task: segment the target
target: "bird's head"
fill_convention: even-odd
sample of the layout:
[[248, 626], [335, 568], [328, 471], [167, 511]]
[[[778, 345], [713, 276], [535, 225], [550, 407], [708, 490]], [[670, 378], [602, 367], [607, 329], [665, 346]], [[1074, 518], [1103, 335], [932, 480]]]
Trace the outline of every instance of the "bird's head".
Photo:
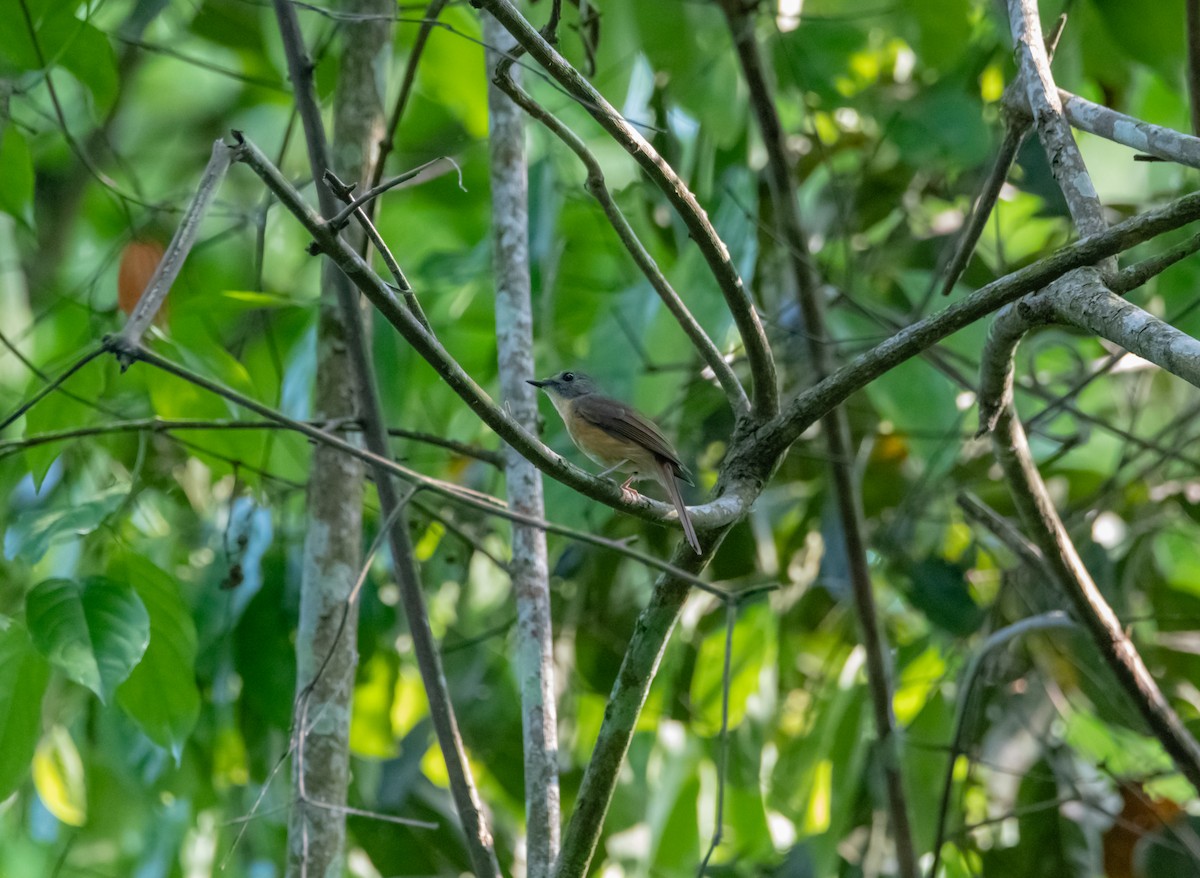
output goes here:
[[596, 385], [591, 377], [581, 372], [565, 370], [549, 378], [538, 380], [527, 380], [528, 383], [545, 391], [551, 398], [572, 399], [598, 391]]

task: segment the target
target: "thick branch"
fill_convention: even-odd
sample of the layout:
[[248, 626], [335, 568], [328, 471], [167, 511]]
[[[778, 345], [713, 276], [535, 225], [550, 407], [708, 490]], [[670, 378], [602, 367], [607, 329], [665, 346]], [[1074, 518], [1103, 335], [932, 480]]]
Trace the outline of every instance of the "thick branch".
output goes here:
[[[487, 826], [459, 732], [436, 641], [432, 632], [404, 515], [399, 513], [389, 531], [390, 548], [415, 655], [427, 697], [432, 723], [444, 759], [452, 797], [465, 835], [467, 849], [477, 878], [500, 877], [492, 836]], [[330, 216], [337, 214], [337, 200], [323, 178], [330, 163], [312, 76], [312, 62], [308, 59], [293, 7], [285, 0], [274, 1], [298, 109], [304, 127], [310, 160], [323, 214]], [[387, 437], [357, 295], [344, 274], [330, 273], [342, 314], [348, 353], [368, 448], [379, 457], [388, 457]], [[387, 469], [376, 467], [374, 480], [383, 510], [390, 517], [402, 502]], [[333, 238], [353, 256], [359, 254], [332, 232]], [[406, 310], [409, 320], [419, 328], [416, 316]]]
[[800, 393], [788, 403], [780, 416], [757, 431], [757, 439], [772, 446], [791, 444], [800, 434], [829, 410], [896, 365], [919, 354], [939, 341], [1008, 303], [1040, 289], [1073, 269], [1093, 263], [1200, 218], [1200, 194], [1194, 193], [1183, 197], [1167, 206], [1132, 218], [1064, 248], [1048, 258], [1011, 273], [967, 296], [938, 313], [907, 327], [839, 369], [815, 386]]

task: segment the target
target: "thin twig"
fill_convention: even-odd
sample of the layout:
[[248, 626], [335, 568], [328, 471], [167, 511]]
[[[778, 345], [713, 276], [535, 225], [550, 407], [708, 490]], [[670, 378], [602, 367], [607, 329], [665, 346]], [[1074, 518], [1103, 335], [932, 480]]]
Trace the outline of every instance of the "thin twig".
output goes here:
[[[345, 185], [331, 170], [326, 169], [324, 176], [325, 181], [336, 197], [349, 203], [347, 210], [355, 217], [366, 237], [379, 253], [393, 278], [397, 289], [404, 297], [407, 306], [414, 317], [427, 333], [433, 336], [433, 330], [413, 289], [391, 251], [371, 220], [368, 212], [350, 202], [353, 187]], [[335, 228], [339, 228], [339, 221], [336, 219], [329, 224]]]
[[1028, 121], [1015, 119], [1009, 114], [1001, 144], [987, 178], [974, 202], [968, 218], [955, 243], [955, 248], [951, 258], [943, 273], [942, 296], [950, 295], [969, 263], [995, 206], [1016, 156], [1028, 133]]
[[960, 492], [956, 498], [956, 502], [968, 518], [985, 528], [1000, 540], [1004, 545], [1033, 570], [1046, 573], [1044, 555], [1038, 547], [1020, 532], [1018, 528], [986, 504], [975, 494], [968, 492]]
[[[379, 153], [373, 169], [369, 188], [373, 189], [379, 185], [385, 172], [386, 161], [395, 147], [395, 137], [408, 102], [415, 79], [418, 66], [428, 39], [437, 22], [438, 17], [448, 0], [432, 0], [426, 10], [413, 46], [410, 51], [398, 94], [387, 124], [386, 132], [380, 143]], [[373, 206], [368, 206], [368, 216], [373, 216]]]
[[722, 678], [722, 709], [719, 736], [717, 775], [717, 793], [714, 829], [710, 845], [697, 870], [697, 878], [703, 878], [711, 858], [722, 840], [726, 775], [728, 754], [729, 706], [731, 683], [731, 661], [733, 645], [733, 636], [737, 614], [737, 605], [732, 602], [726, 604], [725, 611], [726, 632]]
[[291, 418], [259, 402], [144, 349], [127, 352], [134, 359], [163, 370], [277, 423], [282, 428], [292, 430], [372, 465], [385, 468], [389, 473], [421, 486], [425, 490], [499, 518], [531, 525], [574, 540], [610, 550], [655, 569], [724, 600], [736, 599], [750, 593], [756, 594], [776, 588], [777, 584], [760, 585], [737, 592], [727, 591], [701, 579], [687, 570], [653, 555], [630, 548], [626, 543], [512, 511], [502, 501], [487, 494], [425, 475], [349, 442], [327, 431]]
[[933, 860], [927, 875], [936, 878], [941, 858], [941, 852], [946, 840], [945, 832], [956, 761], [962, 750], [967, 731], [966, 717], [975, 692], [975, 686], [986, 660], [992, 652], [1027, 634], [1043, 630], [1075, 628], [1076, 624], [1062, 611], [1053, 611], [1024, 619], [991, 634], [973, 655], [959, 683], [954, 725], [954, 731], [942, 788], [936, 825], [937, 829], [933, 850]]
[[122, 330], [122, 334], [128, 343], [137, 345], [161, 308], [199, 234], [200, 225], [216, 195], [232, 162], [233, 157], [230, 151], [220, 139], [213, 144], [210, 158], [193, 197], [170, 242]]
[[45, 385], [0, 422], [0, 432], [5, 429], [29, 411], [43, 399], [58, 388], [89, 363], [105, 352], [105, 347], [97, 346], [85, 353], [49, 383]]

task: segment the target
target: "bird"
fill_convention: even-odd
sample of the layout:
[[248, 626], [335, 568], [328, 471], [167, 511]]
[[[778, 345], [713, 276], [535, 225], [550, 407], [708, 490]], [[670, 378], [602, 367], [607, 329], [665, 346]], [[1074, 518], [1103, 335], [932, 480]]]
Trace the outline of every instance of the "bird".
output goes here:
[[677, 479], [690, 485], [695, 484], [674, 448], [655, 424], [630, 406], [603, 394], [590, 376], [578, 371], [562, 371], [550, 378], [526, 381], [546, 392], [561, 417], [574, 444], [593, 461], [606, 468], [601, 477], [617, 470], [631, 475], [620, 488], [631, 501], [640, 495], [630, 484], [637, 479], [652, 478], [662, 485], [675, 508], [689, 545], [699, 555], [702, 551], [692, 520], [683, 501]]

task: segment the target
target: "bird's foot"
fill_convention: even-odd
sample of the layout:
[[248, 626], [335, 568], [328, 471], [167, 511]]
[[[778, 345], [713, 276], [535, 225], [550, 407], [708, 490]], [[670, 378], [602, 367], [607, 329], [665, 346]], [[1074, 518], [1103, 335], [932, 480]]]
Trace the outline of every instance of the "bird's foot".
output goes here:
[[632, 483], [635, 477], [632, 476], [620, 486], [623, 498], [627, 502], [635, 502], [641, 498], [640, 494], [636, 489], [632, 487]]

